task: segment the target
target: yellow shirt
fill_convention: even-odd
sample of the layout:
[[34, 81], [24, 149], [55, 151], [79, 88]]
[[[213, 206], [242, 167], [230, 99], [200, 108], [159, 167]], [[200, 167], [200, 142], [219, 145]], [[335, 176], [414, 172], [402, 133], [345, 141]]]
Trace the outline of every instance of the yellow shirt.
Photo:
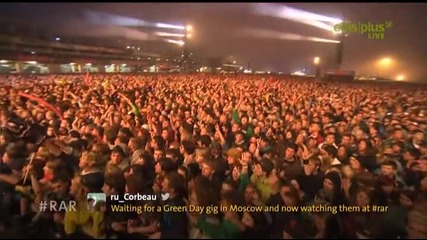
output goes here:
[[72, 209], [68, 209], [65, 214], [64, 221], [64, 225], [66, 234], [74, 234], [77, 230], [80, 227], [84, 233], [94, 238], [102, 238], [104, 231], [103, 219], [104, 221], [104, 213], [99, 211], [89, 211], [86, 204], [81, 205], [76, 207], [75, 211]]
[[260, 193], [261, 195], [261, 201], [264, 203], [266, 203], [269, 199], [271, 195], [277, 193], [277, 187], [272, 185], [269, 181], [269, 179], [265, 177], [259, 177], [254, 174], [252, 174], [251, 178], [251, 182], [254, 183], [255, 186]]

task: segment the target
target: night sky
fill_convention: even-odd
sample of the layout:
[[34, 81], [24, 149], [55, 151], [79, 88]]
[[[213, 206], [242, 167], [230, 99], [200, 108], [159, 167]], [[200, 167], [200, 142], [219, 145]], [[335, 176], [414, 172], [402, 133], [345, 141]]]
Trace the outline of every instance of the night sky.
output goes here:
[[[0, 3], [0, 21], [10, 24], [28, 24], [37, 28], [46, 28], [64, 37], [69, 35], [101, 38], [107, 36], [122, 35], [115, 25], [94, 25], [85, 14], [89, 10], [140, 19], [145, 21], [175, 24], [191, 24], [194, 28], [194, 37], [191, 44], [205, 56], [232, 56], [240, 63], [246, 66], [250, 60], [253, 68], [263, 70], [291, 72], [311, 67], [314, 55], [326, 58], [334, 53], [336, 44], [330, 43], [273, 39], [242, 35], [242, 29], [253, 28], [323, 38], [334, 39], [333, 33], [307, 25], [273, 17], [257, 15], [255, 11], [257, 5], [253, 3], [115, 3], [66, 3], [50, 4]], [[400, 3], [283, 3], [287, 6], [327, 16], [355, 22], [376, 22], [393, 21], [393, 27], [385, 32], [385, 40], [369, 40], [366, 35], [350, 34], [345, 40], [343, 68], [356, 70], [358, 74], [372, 74], [392, 77], [402, 73], [410, 80], [427, 82], [427, 70], [423, 68], [427, 63], [427, 14], [427, 4]], [[374, 61], [384, 57], [391, 57], [396, 62], [388, 69], [379, 69]], [[133, 37], [130, 33], [129, 40], [138, 41]]]

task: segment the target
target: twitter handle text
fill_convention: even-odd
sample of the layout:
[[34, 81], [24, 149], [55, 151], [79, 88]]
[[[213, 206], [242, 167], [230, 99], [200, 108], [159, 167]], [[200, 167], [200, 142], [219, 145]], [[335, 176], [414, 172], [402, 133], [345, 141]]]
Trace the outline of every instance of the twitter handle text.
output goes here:
[[120, 195], [111, 195], [109, 200], [122, 202], [127, 201], [136, 201], [134, 200], [141, 201], [156, 201], [157, 199], [157, 195], [145, 194], [139, 194], [141, 193], [133, 194], [125, 193], [122, 198]]

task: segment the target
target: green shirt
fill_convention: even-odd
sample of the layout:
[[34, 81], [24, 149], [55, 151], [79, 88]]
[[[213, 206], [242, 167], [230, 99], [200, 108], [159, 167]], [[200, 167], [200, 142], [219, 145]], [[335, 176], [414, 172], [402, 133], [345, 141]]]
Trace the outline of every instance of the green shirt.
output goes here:
[[240, 234], [239, 228], [235, 224], [228, 220], [224, 220], [220, 222], [215, 223], [217, 222], [210, 221], [205, 218], [200, 218], [197, 224], [197, 228], [206, 235], [207, 235], [213, 239], [238, 239]]
[[241, 174], [239, 179], [238, 190], [239, 192], [243, 193], [246, 187], [250, 182], [249, 174], [247, 173], [243, 174]]

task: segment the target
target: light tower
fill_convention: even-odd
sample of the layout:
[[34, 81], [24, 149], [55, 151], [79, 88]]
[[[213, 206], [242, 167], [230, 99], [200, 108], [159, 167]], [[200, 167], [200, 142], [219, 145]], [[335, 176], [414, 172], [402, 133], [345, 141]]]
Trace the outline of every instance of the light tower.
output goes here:
[[184, 72], [187, 72], [188, 70], [188, 66], [189, 48], [189, 41], [193, 36], [193, 29], [192, 25], [187, 25], [185, 28], [185, 32], [183, 49], [182, 56], [182, 68]]
[[321, 61], [320, 57], [316, 56], [315, 58], [314, 56], [313, 62], [315, 69], [315, 77], [318, 81], [319, 80], [321, 73], [320, 63]]
[[344, 45], [345, 34], [343, 33], [339, 33], [338, 37], [339, 39], [339, 43], [337, 45], [336, 55], [337, 63], [336, 61], [338, 70], [340, 70], [343, 61]]

